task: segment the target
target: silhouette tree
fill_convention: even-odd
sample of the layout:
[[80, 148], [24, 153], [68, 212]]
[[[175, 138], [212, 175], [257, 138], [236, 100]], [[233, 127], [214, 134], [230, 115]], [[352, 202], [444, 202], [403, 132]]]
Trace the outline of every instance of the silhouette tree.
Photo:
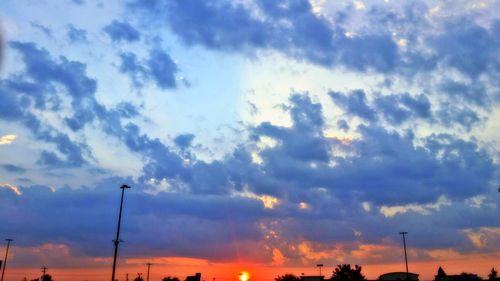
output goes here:
[[437, 273], [437, 277], [445, 277], [447, 276], [445, 272], [442, 268], [441, 266], [440, 266]]
[[337, 265], [337, 266], [333, 272], [332, 276], [330, 280], [333, 281], [364, 281], [366, 280], [365, 276], [361, 274], [362, 267], [357, 265], [353, 268], [352, 269], [350, 264], [343, 264], [341, 265]]
[[455, 280], [460, 281], [472, 281], [483, 280], [475, 274], [463, 272], [455, 278]]
[[[42, 276], [41, 281], [55, 281], [51, 278], [53, 277], [49, 274], [46, 274]], [[40, 278], [35, 278], [37, 279], [33, 279], [30, 281], [40, 281]]]
[[42, 276], [42, 281], [53, 281], [52, 276], [48, 274], [46, 274]]
[[166, 277], [165, 277], [161, 280], [164, 281], [180, 281], [179, 278], [175, 277], [168, 276]]
[[279, 275], [273, 280], [278, 281], [298, 281], [301, 279], [293, 274], [287, 273], [283, 275]]
[[498, 279], [498, 272], [493, 268], [492, 267], [490, 274], [487, 276], [489, 277], [488, 280], [492, 281], [496, 281], [494, 280]]
[[133, 280], [136, 281], [144, 281], [144, 280], [141, 276], [141, 274], [137, 274], [139, 275]]

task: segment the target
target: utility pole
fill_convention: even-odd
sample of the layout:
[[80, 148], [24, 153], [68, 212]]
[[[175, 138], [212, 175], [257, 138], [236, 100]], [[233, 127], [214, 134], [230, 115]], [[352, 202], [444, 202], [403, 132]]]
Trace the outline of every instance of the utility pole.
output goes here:
[[13, 239], [8, 238], [4, 240], [8, 241], [7, 242], [7, 245], [5, 257], [3, 264], [3, 267], [1, 276], [0, 281], [3, 281], [4, 277], [5, 270], [7, 262], [8, 255], [10, 244], [13, 240]]
[[148, 268], [147, 271], [147, 277], [146, 281], [149, 281], [150, 265], [151, 267], [152, 263], [147, 263]]
[[42, 269], [42, 276], [41, 281], [43, 281], [45, 276], [46, 276], [46, 273], [47, 267], [43, 266], [45, 267], [40, 268]]
[[[123, 184], [120, 188], [122, 189], [120, 205], [118, 222], [116, 238], [117, 239], [113, 240], [115, 246], [114, 253], [113, 264], [112, 273], [112, 277], [111, 281], [115, 281], [115, 276], [116, 262], [118, 251], [118, 246], [121, 240], [119, 239], [120, 231], [121, 220], [123, 201], [125, 188], [126, 189], [131, 187]], [[0, 280], [0, 281], [4, 281], [2, 280]]]
[[407, 257], [406, 244], [405, 235], [409, 233], [407, 232], [399, 232], [399, 234], [401, 234], [403, 238], [404, 250], [405, 259], [406, 269], [406, 278], [407, 280], [409, 279], [408, 262]]

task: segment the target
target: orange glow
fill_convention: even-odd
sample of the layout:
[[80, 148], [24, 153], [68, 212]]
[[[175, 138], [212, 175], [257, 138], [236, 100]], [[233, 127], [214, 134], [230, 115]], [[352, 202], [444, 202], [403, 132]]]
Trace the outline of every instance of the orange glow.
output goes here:
[[238, 277], [240, 281], [248, 281], [250, 278], [250, 274], [248, 272], [244, 271], [243, 271], [239, 273]]

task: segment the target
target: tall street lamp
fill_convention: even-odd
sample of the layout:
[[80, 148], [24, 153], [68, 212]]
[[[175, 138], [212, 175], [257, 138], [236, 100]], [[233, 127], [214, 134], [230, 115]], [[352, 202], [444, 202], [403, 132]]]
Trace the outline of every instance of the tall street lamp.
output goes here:
[[319, 264], [315, 265], [319, 268], [319, 272], [320, 278], [322, 276], [321, 269], [324, 265], [322, 264]]
[[[120, 205], [118, 222], [116, 238], [117, 239], [113, 240], [115, 246], [114, 253], [113, 266], [112, 273], [112, 277], [111, 281], [115, 281], [115, 276], [116, 262], [118, 251], [118, 246], [121, 241], [119, 238], [120, 233], [120, 229], [122, 212], [124, 193], [125, 189], [127, 189], [131, 187], [123, 184], [120, 188], [122, 189]], [[4, 281], [2, 280], [0, 280], [0, 281]]]
[[409, 233], [407, 232], [399, 232], [399, 234], [401, 234], [403, 238], [404, 250], [405, 259], [406, 269], [406, 278], [408, 281], [409, 276], [407, 255], [406, 246], [406, 244], [405, 235]]
[[150, 265], [151, 267], [152, 263], [147, 263], [147, 268], [148, 266], [147, 273], [147, 277], [146, 281], [149, 281]]
[[11, 241], [13, 241], [14, 240], [9, 238], [4, 240], [8, 241], [7, 242], [6, 254], [5, 255], [4, 263], [1, 276], [0, 281], [3, 281], [4, 277], [5, 270], [7, 262], [8, 254], [9, 249]]

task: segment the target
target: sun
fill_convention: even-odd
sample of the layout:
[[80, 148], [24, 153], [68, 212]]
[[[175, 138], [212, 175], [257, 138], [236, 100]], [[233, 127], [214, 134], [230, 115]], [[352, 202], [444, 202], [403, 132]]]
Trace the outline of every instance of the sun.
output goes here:
[[248, 281], [250, 278], [250, 274], [248, 272], [244, 271], [243, 271], [241, 272], [240, 272], [238, 277], [240, 281]]

